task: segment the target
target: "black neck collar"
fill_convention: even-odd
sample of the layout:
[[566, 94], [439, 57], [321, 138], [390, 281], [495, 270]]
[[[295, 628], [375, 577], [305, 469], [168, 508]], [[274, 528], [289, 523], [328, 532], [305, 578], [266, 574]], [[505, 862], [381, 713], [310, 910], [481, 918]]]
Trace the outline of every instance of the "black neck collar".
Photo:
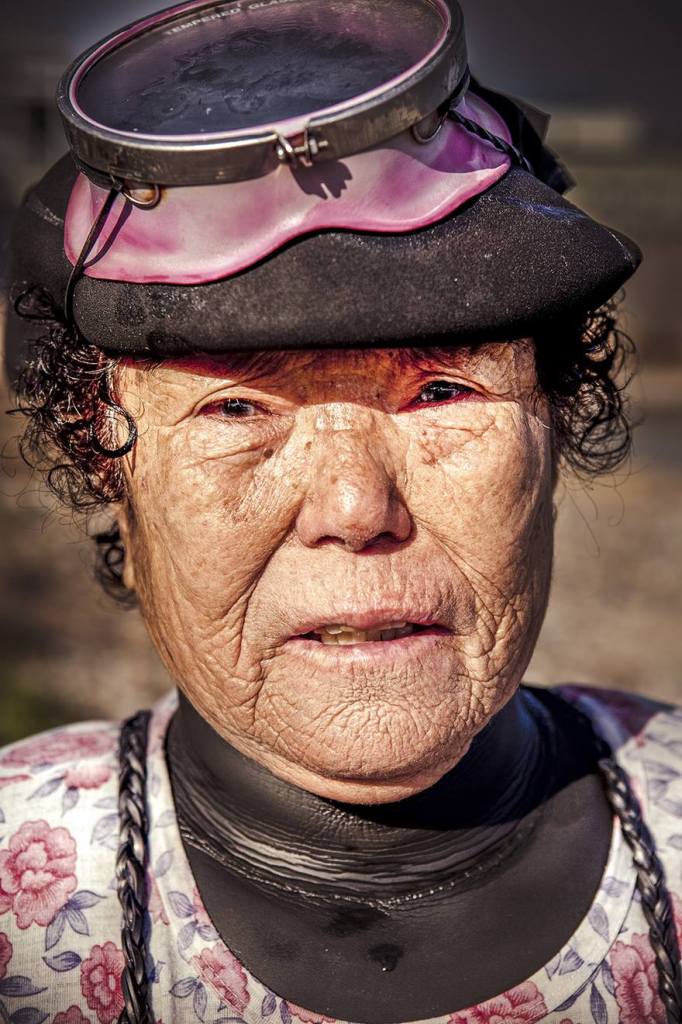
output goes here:
[[475, 883], [479, 871], [500, 862], [531, 830], [553, 784], [550, 766], [556, 762], [553, 719], [532, 692], [522, 687], [474, 740], [463, 760], [427, 791], [399, 802], [371, 806], [348, 804], [322, 798], [282, 780], [235, 749], [214, 730], [182, 695], [168, 735], [168, 754], [177, 813], [184, 842], [203, 850], [227, 869], [281, 892], [325, 901], [342, 899], [400, 906]]

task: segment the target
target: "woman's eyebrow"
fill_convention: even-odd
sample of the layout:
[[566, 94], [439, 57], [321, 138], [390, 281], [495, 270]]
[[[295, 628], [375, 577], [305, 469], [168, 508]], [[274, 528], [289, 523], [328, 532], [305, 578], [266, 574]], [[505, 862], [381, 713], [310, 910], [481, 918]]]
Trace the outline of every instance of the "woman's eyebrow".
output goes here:
[[469, 370], [480, 365], [484, 366], [492, 362], [492, 350], [497, 349], [497, 345], [493, 343], [481, 343], [474, 345], [459, 345], [432, 347], [416, 347], [406, 350], [410, 362], [415, 368], [428, 371], [435, 369]]
[[284, 351], [271, 352], [255, 351], [238, 351], [214, 356], [209, 353], [175, 359], [163, 359], [152, 368], [159, 374], [168, 371], [199, 377], [221, 379], [235, 379], [240, 383], [253, 382], [264, 379], [271, 381], [282, 377], [290, 371], [292, 366], [292, 353]]

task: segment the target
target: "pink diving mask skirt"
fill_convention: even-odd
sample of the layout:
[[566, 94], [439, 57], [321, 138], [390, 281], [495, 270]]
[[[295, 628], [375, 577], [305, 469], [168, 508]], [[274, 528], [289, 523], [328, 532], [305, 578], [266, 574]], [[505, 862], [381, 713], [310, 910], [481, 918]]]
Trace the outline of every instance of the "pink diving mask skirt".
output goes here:
[[[436, 135], [427, 143], [419, 142], [409, 129], [382, 144], [340, 159], [304, 166], [279, 165], [268, 174], [245, 181], [161, 188], [158, 204], [148, 209], [136, 206], [122, 194], [116, 199], [84, 268], [85, 275], [96, 279], [137, 283], [203, 284], [239, 274], [298, 237], [334, 228], [385, 234], [412, 232], [443, 219], [496, 183], [510, 168], [510, 158], [446, 117]], [[66, 256], [74, 265], [109, 193], [81, 173], [76, 180], [68, 205], [64, 239]], [[507, 143], [511, 135], [502, 117], [482, 99], [469, 91], [459, 103], [458, 112]]]

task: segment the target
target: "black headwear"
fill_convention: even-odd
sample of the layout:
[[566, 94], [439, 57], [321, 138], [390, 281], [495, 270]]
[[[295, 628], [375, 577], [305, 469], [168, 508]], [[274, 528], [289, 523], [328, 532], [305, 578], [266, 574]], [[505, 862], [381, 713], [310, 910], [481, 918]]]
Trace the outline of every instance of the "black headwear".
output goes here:
[[[81, 335], [108, 351], [160, 357], [195, 352], [296, 347], [389, 346], [518, 338], [568, 315], [578, 315], [603, 303], [620, 288], [640, 263], [640, 250], [627, 237], [596, 222], [561, 196], [570, 181], [517, 103], [470, 82], [457, 0], [447, 0], [451, 37], [442, 33], [438, 87], [414, 81], [414, 67], [400, 88], [385, 88], [380, 112], [372, 111], [368, 128], [356, 122], [359, 157], [381, 160], [386, 152], [403, 150], [413, 162], [421, 158], [440, 189], [444, 167], [432, 154], [446, 130], [475, 141], [485, 172], [479, 183], [446, 208], [418, 216], [408, 231], [391, 222], [391, 205], [405, 202], [404, 182], [396, 177], [370, 182], [378, 229], [357, 226], [362, 217], [333, 216], [347, 199], [324, 191], [318, 201], [324, 215], [307, 220], [315, 168], [350, 167], [355, 189], [363, 188], [357, 154], [326, 161], [325, 145], [348, 151], [349, 123], [345, 101], [342, 143], [334, 134], [338, 125], [307, 130], [325, 119], [311, 116], [302, 134], [270, 133], [276, 144], [270, 151], [260, 134], [260, 175], [267, 188], [283, 175], [295, 175], [306, 207], [296, 227], [231, 266], [228, 238], [223, 261], [215, 235], [210, 238], [212, 271], [199, 271], [190, 284], [192, 266], [166, 268], [156, 252], [149, 255], [148, 265], [129, 274], [115, 257], [151, 236], [171, 232], [175, 223], [167, 211], [171, 201], [186, 197], [191, 208], [200, 194], [209, 217], [213, 206], [231, 210], [254, 181], [194, 185], [224, 176], [219, 163], [198, 142], [194, 179], [191, 147], [167, 158], [158, 180], [151, 177], [163, 160], [126, 121], [131, 152], [115, 147], [117, 129], [102, 140], [95, 120], [86, 123], [76, 86], [84, 66], [104, 75], [119, 46], [116, 36], [75, 64], [61, 85], [60, 102], [76, 157], [63, 157], [26, 197], [15, 223], [11, 282], [15, 292], [25, 286], [42, 285], [62, 307], [72, 277], [71, 311]], [[77, 252], [65, 253], [65, 223], [92, 200], [90, 228], [107, 193], [105, 185], [119, 191], [107, 229], [72, 275]], [[7, 359], [14, 372], [26, 359], [31, 328], [10, 308], [7, 336]], [[199, 48], [194, 78], [171, 79], [191, 109], [194, 89], [203, 102], [210, 71]], [[269, 23], [262, 47], [278, 37], [277, 12], [293, 9], [251, 4], [268, 10]], [[210, 12], [211, 57], [229, 18]], [[184, 23], [170, 12], [158, 24], [184, 40]], [[445, 167], [455, 193], [469, 167]], [[141, 194], [152, 194], [149, 209], [138, 209], [134, 202]], [[197, 11], [219, 12], [229, 5], [196, 4]], [[204, 32], [209, 30], [195, 17], [186, 33]], [[488, 127], [471, 112], [489, 109]], [[194, 242], [201, 244], [202, 220], [197, 217]], [[162, 174], [190, 184], [166, 185]], [[366, 50], [369, 29], [357, 32]], [[436, 109], [424, 116], [425, 106], [438, 100]], [[244, 177], [244, 166], [239, 163], [232, 176]], [[431, 0], [403, 0], [415, 7]], [[135, 30], [124, 38], [148, 38]]]

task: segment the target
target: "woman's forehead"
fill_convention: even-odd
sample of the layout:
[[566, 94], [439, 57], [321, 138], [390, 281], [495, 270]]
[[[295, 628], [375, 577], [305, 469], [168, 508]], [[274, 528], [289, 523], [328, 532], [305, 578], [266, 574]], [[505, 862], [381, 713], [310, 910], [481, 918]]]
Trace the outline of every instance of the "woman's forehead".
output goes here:
[[518, 342], [492, 342], [473, 345], [411, 346], [389, 349], [351, 348], [345, 349], [244, 351], [221, 354], [200, 354], [152, 363], [130, 359], [124, 360], [122, 364], [144, 370], [152, 370], [155, 378], [173, 379], [232, 379], [255, 382], [259, 380], [278, 381], [307, 380], [311, 382], [365, 375], [372, 373], [387, 377], [416, 372], [431, 372], [435, 370], [457, 370], [471, 372], [496, 372], [518, 373], [521, 365], [526, 363], [533, 344], [526, 339]]

